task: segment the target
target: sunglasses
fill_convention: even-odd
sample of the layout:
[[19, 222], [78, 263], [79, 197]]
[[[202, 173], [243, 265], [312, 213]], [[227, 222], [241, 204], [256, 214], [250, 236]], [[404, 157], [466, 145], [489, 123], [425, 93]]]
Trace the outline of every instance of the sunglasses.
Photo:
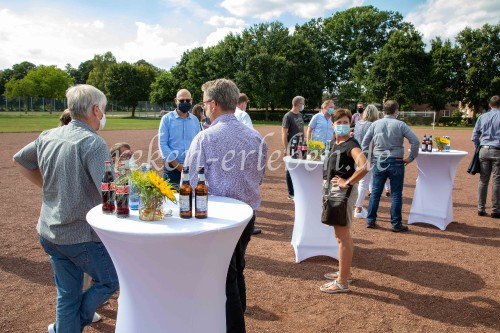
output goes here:
[[191, 102], [191, 99], [182, 99], [180, 100], [177, 101], [181, 103]]

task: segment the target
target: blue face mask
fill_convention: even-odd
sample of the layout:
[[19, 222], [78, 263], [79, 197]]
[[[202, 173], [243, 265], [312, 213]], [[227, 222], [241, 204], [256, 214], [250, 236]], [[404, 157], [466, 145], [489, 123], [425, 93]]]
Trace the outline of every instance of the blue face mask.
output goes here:
[[339, 136], [345, 136], [349, 134], [350, 130], [350, 126], [347, 124], [336, 124], [334, 127], [334, 129], [335, 133]]
[[304, 109], [304, 105], [301, 105], [300, 111], [303, 111]]
[[187, 113], [191, 108], [191, 103], [189, 102], [182, 102], [184, 103], [179, 103], [178, 106], [179, 111], [181, 111], [183, 113]]
[[331, 115], [333, 114], [334, 110], [333, 108], [329, 108], [328, 110], [328, 114]]

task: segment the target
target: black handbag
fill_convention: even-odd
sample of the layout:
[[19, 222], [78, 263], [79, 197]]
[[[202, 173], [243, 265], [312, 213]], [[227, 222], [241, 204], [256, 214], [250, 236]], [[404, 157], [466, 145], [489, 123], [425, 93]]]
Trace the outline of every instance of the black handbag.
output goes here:
[[477, 173], [480, 173], [480, 165], [479, 156], [480, 146], [478, 145], [475, 150], [475, 152], [469, 165], [467, 171], [469, 174], [474, 175]]
[[326, 192], [323, 196], [323, 204], [321, 218], [321, 223], [331, 226], [344, 226], [348, 225], [348, 215], [347, 202], [351, 193], [352, 186], [347, 189], [347, 190], [336, 187], [332, 187], [330, 181], [326, 187]]

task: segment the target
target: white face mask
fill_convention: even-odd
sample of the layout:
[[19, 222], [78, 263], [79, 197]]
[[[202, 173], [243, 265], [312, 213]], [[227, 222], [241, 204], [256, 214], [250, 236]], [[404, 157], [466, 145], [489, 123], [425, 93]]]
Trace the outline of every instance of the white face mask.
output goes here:
[[99, 128], [98, 130], [100, 131], [104, 129], [106, 122], [106, 118], [105, 114], [101, 111], [103, 115], [104, 116], [100, 119]]

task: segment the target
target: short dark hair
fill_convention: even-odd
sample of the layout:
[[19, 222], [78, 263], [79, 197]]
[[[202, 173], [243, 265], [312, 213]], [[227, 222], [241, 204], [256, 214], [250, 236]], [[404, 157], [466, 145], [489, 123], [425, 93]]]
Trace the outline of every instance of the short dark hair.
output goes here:
[[350, 123], [352, 120], [352, 115], [351, 110], [339, 108], [341, 109], [336, 109], [332, 115], [332, 122], [334, 122], [344, 117], [348, 117]]
[[239, 96], [238, 100], [238, 104], [240, 104], [244, 102], [248, 102], [248, 100], [249, 100], [247, 95], [244, 93], [240, 93]]
[[112, 157], [119, 158], [121, 154], [120, 151], [121, 148], [126, 148], [124, 149], [130, 150], [130, 146], [128, 143], [124, 142], [120, 142], [115, 144], [110, 148], [110, 154]]
[[391, 115], [396, 113], [399, 109], [399, 104], [394, 100], [387, 100], [384, 104], [384, 113], [388, 115]]
[[490, 98], [489, 103], [491, 107], [498, 108], [500, 107], [500, 96], [496, 95], [495, 95]]
[[72, 119], [71, 116], [69, 109], [65, 109], [62, 113], [59, 119], [60, 123], [59, 127], [60, 126], [63, 126], [69, 124], [69, 121], [70, 123]]

